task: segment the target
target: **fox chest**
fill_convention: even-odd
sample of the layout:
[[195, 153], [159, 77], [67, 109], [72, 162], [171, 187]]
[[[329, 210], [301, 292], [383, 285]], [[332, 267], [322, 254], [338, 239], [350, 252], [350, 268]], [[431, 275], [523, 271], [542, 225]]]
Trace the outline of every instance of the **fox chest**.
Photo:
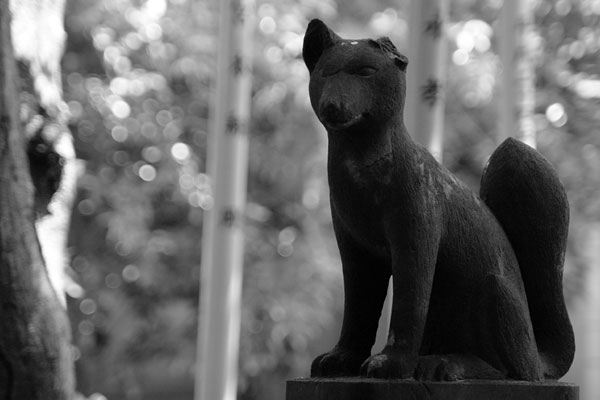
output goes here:
[[336, 165], [329, 165], [329, 181], [333, 216], [338, 219], [337, 223], [345, 229], [358, 241], [367, 247], [378, 253], [387, 252], [388, 242], [386, 238], [384, 222], [389, 209], [393, 195], [391, 182], [392, 178], [388, 163], [383, 160], [379, 162], [365, 165], [351, 160], [347, 160]]

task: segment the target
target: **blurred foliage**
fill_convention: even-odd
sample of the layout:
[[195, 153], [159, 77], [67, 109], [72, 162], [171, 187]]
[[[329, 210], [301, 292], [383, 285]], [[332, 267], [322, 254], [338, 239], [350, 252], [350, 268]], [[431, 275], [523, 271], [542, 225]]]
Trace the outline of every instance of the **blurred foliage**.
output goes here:
[[[209, 111], [215, 72], [216, 2], [184, 0], [71, 0], [67, 7], [66, 26], [69, 36], [63, 67], [65, 96], [69, 103], [78, 156], [87, 161], [86, 173], [81, 179], [70, 239], [73, 268], [85, 292], [71, 292], [70, 309], [79, 356], [78, 375], [80, 390], [86, 394], [98, 391], [115, 394], [113, 398], [139, 399], [144, 394], [176, 386], [181, 393], [191, 393], [194, 374], [202, 211], [212, 206], [207, 177], [204, 173]], [[408, 1], [346, 1], [338, 5], [334, 0], [258, 1], [257, 9], [248, 196], [242, 337], [240, 360], [240, 391], [243, 398], [282, 398], [283, 379], [306, 374], [312, 355], [332, 344], [329, 333], [336, 325], [343, 299], [339, 263], [330, 221], [325, 165], [326, 137], [312, 115], [307, 94], [308, 75], [300, 57], [303, 34], [309, 19], [320, 16], [345, 37], [390, 36], [402, 52], [407, 52]], [[577, 292], [586, 267], [580, 251], [589, 221], [598, 219], [600, 203], [600, 137], [596, 134], [600, 120], [599, 1], [536, 1], [538, 80], [536, 117], [539, 149], [556, 165], [569, 193], [573, 212], [567, 274], [567, 293]], [[445, 163], [475, 189], [487, 157], [497, 144], [495, 120], [496, 80], [501, 68], [493, 49], [497, 40], [493, 33], [502, 1], [459, 0], [452, 3], [452, 20], [448, 30], [450, 49]]]

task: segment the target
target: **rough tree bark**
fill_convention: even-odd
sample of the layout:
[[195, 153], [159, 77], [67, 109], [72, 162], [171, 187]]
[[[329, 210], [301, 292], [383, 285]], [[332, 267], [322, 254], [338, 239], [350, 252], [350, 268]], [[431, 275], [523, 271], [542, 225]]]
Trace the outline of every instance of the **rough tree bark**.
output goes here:
[[[23, 126], [22, 77], [32, 72], [32, 66], [22, 62], [17, 69], [11, 38], [10, 13], [8, 2], [3, 0], [0, 4], [0, 282], [0, 399], [20, 400], [53, 399], [70, 399], [74, 397], [74, 375], [69, 323], [59, 297], [50, 282], [36, 232], [35, 220], [40, 208], [36, 207], [37, 203], [43, 204], [47, 193], [39, 188], [57, 186], [62, 174], [60, 158], [53, 149], [60, 134], [51, 137], [46, 120], [58, 121], [59, 111], [45, 109], [46, 100], [38, 99], [38, 112], [43, 121], [33, 136], [26, 135], [27, 129]], [[54, 5], [58, 1], [32, 2], [17, 0], [12, 6]], [[33, 154], [37, 156], [37, 160], [52, 163], [29, 167], [28, 153], [31, 160]], [[32, 88], [43, 82], [30, 77]], [[28, 147], [35, 137], [37, 141], [33, 152]], [[54, 172], [49, 182], [47, 172]], [[36, 25], [35, 20], [30, 23]]]

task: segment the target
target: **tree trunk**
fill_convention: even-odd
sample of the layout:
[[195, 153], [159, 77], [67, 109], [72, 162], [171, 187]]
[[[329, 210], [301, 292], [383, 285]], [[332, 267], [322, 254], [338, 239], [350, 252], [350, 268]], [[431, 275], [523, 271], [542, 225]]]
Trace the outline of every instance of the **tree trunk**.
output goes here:
[[18, 86], [20, 79], [16, 66], [11, 38], [9, 3], [3, 0], [0, 5], [0, 261], [0, 398], [14, 400], [71, 399], [74, 395], [73, 363], [68, 319], [56, 293], [51, 286], [42, 256], [35, 228], [34, 193], [26, 151], [27, 142], [20, 121], [20, 105]]

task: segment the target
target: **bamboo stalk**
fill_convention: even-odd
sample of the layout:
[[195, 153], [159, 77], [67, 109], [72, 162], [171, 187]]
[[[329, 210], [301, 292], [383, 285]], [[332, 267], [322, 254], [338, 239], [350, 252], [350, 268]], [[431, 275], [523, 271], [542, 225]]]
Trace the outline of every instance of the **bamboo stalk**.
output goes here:
[[408, 132], [419, 142], [427, 147], [437, 160], [441, 162], [443, 149], [444, 110], [447, 56], [447, 41], [445, 40], [444, 29], [448, 16], [448, 0], [435, 0], [421, 1], [413, 0], [411, 4], [409, 25], [410, 25], [409, 63], [407, 71], [407, 90], [405, 114], [405, 121]]
[[533, 24], [533, 5], [531, 1], [505, 0], [500, 14], [500, 29], [499, 52], [502, 68], [502, 73], [499, 90], [500, 97], [499, 106], [499, 142], [508, 137], [516, 137], [525, 143], [535, 148], [536, 144], [536, 131], [534, 119], [535, 105], [535, 73], [534, 52], [532, 48]]
[[212, 133], [209, 139], [207, 171], [212, 180], [214, 203], [212, 209], [207, 212], [203, 230], [201, 274], [201, 291], [198, 342], [198, 363], [195, 392], [195, 400], [235, 400], [237, 393], [237, 380], [241, 309], [242, 273], [244, 239], [242, 227], [246, 197], [248, 145], [247, 131], [250, 111], [252, 39], [254, 27], [254, 0], [220, 0], [220, 9], [216, 91], [212, 119]]

